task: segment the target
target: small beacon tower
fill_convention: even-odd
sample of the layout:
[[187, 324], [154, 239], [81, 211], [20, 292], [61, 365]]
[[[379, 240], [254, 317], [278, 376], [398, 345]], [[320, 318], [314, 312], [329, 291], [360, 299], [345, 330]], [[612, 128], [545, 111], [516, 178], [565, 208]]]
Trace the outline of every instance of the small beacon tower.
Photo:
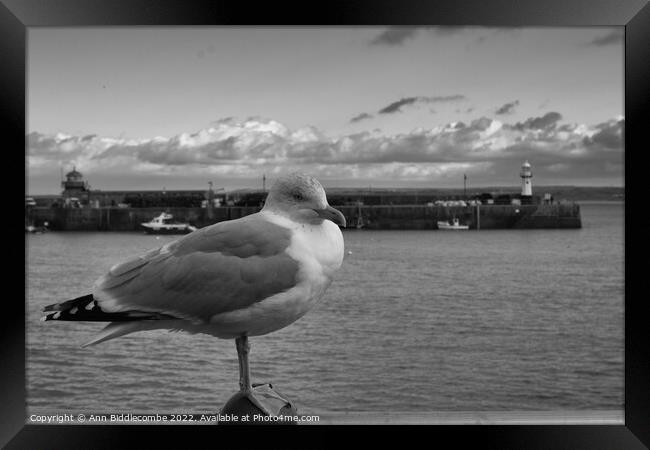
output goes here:
[[78, 201], [82, 201], [87, 204], [90, 200], [90, 187], [87, 182], [83, 179], [83, 175], [77, 171], [75, 166], [73, 166], [73, 170], [66, 174], [66, 180], [61, 182], [61, 186], [63, 189], [62, 196], [65, 200], [65, 204], [69, 206], [70, 199], [75, 197]]
[[520, 176], [522, 179], [522, 189], [521, 194], [522, 200], [522, 204], [524, 203], [528, 204], [532, 203], [532, 185], [531, 181], [532, 175], [531, 166], [529, 162], [525, 161], [521, 168]]

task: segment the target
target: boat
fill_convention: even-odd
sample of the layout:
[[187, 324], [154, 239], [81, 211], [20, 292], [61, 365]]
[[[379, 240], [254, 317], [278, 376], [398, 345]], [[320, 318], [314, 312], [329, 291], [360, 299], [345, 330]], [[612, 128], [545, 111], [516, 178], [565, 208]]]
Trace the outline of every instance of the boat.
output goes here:
[[42, 226], [36, 226], [32, 221], [28, 222], [26, 220], [25, 229], [25, 233], [41, 234], [48, 231], [48, 221], [44, 222]]
[[460, 224], [458, 219], [457, 218], [453, 218], [452, 222], [446, 221], [438, 221], [437, 223], [438, 229], [445, 230], [468, 230], [470, 226], [466, 225], [462, 225]]
[[173, 215], [163, 212], [149, 222], [141, 223], [142, 228], [143, 227], [146, 234], [187, 234], [198, 229], [197, 228], [188, 223], [182, 223], [173, 220]]
[[25, 228], [25, 233], [41, 234], [49, 230], [47, 228], [46, 226], [41, 226], [27, 225]]

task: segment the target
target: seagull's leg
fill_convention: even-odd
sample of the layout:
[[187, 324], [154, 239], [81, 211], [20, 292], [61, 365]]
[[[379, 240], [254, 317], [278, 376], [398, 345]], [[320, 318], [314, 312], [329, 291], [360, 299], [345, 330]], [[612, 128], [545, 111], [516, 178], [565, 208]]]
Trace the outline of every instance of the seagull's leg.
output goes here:
[[248, 342], [248, 338], [245, 334], [240, 337], [236, 338], [236, 346], [238, 354], [240, 376], [239, 381], [240, 391], [245, 392], [250, 392], [252, 388], [250, 380], [250, 372], [249, 368], [248, 357], [250, 346]]
[[250, 350], [250, 346], [248, 342], [248, 337], [245, 335], [236, 338], [236, 346], [238, 354], [240, 375], [239, 383], [241, 392], [245, 393], [247, 398], [263, 412], [268, 415], [272, 415], [271, 411], [260, 402], [256, 397], [251, 385], [250, 376], [250, 372], [248, 360], [248, 355]]

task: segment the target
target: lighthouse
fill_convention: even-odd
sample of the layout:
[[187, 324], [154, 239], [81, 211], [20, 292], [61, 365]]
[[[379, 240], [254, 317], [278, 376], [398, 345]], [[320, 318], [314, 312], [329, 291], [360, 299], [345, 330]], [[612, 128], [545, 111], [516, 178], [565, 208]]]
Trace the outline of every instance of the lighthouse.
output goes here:
[[522, 203], [532, 203], [532, 185], [531, 181], [532, 175], [531, 166], [529, 162], [525, 161], [521, 168], [520, 176], [522, 179], [522, 192], [521, 190]]

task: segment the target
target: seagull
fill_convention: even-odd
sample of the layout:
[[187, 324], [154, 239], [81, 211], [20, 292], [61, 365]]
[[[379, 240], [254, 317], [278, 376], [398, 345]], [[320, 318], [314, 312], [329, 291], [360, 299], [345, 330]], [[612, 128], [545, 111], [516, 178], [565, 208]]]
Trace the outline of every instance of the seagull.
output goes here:
[[329, 205], [322, 185], [312, 176], [300, 173], [292, 173], [277, 180], [270, 190], [263, 208], [259, 212], [234, 220], [220, 222], [193, 232], [139, 256], [117, 264], [95, 282], [90, 294], [47, 306], [42, 310], [48, 313], [41, 320], [110, 322], [95, 338], [83, 345], [85, 347], [139, 331], [161, 329], [207, 334], [222, 339], [235, 339], [239, 362], [239, 385], [241, 393], [252, 394], [248, 357], [250, 347], [247, 337], [263, 335], [286, 327], [307, 313], [324, 294], [343, 262], [344, 242], [339, 226], [345, 227], [346, 220], [343, 214]]

